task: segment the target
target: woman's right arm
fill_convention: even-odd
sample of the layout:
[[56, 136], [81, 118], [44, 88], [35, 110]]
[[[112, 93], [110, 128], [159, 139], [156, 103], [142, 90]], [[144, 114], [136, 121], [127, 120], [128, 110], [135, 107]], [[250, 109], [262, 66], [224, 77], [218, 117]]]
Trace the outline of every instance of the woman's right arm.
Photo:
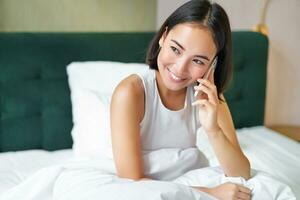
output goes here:
[[144, 113], [144, 91], [143, 87], [142, 82], [136, 75], [132, 75], [120, 82], [120, 84], [116, 88], [113, 94], [111, 102], [110, 110], [111, 132], [113, 153], [117, 174], [121, 178], [127, 178], [137, 180], [144, 178], [144, 172], [142, 155], [141, 151], [140, 130], [140, 121], [142, 120]]
[[217, 199], [232, 200], [238, 199], [243, 200], [250, 200], [251, 198], [251, 190], [248, 188], [241, 185], [229, 182], [225, 182], [227, 183], [224, 183], [212, 188], [200, 187], [191, 187], [195, 189], [209, 194], [217, 198]]

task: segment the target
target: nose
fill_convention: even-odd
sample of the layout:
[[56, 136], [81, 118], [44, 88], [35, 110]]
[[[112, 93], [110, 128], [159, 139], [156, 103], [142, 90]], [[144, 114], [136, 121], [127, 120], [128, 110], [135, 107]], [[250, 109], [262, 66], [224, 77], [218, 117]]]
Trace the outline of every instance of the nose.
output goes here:
[[188, 66], [187, 60], [185, 59], [178, 59], [176, 63], [175, 62], [176, 67], [176, 71], [177, 75], [183, 75], [183, 77], [186, 73]]

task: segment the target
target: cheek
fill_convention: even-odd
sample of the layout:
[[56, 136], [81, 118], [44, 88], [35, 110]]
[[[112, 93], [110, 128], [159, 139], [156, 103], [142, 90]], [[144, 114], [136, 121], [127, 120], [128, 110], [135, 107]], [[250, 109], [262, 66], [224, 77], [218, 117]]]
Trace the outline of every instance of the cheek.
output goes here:
[[193, 74], [193, 79], [196, 80], [200, 78], [204, 77], [206, 70], [206, 68], [197, 68], [195, 67], [192, 71], [191, 69], [191, 74]]
[[171, 64], [175, 62], [175, 59], [173, 55], [169, 52], [168, 51], [167, 49], [161, 49], [161, 50], [158, 56], [158, 63], [159, 67], [161, 65], [166, 65]]

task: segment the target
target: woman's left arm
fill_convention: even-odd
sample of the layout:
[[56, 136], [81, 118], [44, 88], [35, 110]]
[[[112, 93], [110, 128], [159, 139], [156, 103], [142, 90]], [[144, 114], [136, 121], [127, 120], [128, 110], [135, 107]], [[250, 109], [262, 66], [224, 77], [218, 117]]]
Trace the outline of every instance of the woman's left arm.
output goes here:
[[238, 142], [232, 118], [227, 104], [225, 99], [223, 95], [220, 97], [225, 101], [219, 103], [217, 115], [217, 122], [219, 126], [219, 129], [207, 133], [210, 142], [219, 161], [219, 162], [223, 169], [225, 174], [228, 176], [241, 176], [246, 179], [250, 179], [250, 165], [249, 161], [242, 151]]
[[248, 160], [242, 151], [238, 142], [233, 122], [228, 106], [224, 97], [221, 93], [220, 97], [223, 99], [223, 102], [218, 99], [217, 90], [213, 79], [213, 75], [211, 75], [208, 80], [201, 79], [197, 80], [201, 83], [199, 86], [195, 86], [195, 90], [202, 91], [203, 93], [197, 96], [197, 100], [191, 105], [199, 105], [199, 116], [200, 122], [207, 134], [210, 142], [213, 148], [217, 158], [226, 175], [229, 176], [241, 176], [246, 179], [250, 179], [250, 164]]

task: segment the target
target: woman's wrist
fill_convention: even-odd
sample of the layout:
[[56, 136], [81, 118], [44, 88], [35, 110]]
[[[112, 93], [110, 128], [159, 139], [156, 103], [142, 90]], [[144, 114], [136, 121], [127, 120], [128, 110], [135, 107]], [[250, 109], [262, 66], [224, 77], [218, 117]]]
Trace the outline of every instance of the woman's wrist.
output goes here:
[[205, 132], [206, 132], [208, 136], [214, 137], [221, 134], [222, 133], [222, 129], [218, 126], [213, 129], [209, 130], [205, 130]]
[[190, 186], [193, 188], [199, 191], [204, 192], [213, 196], [212, 192], [212, 188], [202, 187]]

